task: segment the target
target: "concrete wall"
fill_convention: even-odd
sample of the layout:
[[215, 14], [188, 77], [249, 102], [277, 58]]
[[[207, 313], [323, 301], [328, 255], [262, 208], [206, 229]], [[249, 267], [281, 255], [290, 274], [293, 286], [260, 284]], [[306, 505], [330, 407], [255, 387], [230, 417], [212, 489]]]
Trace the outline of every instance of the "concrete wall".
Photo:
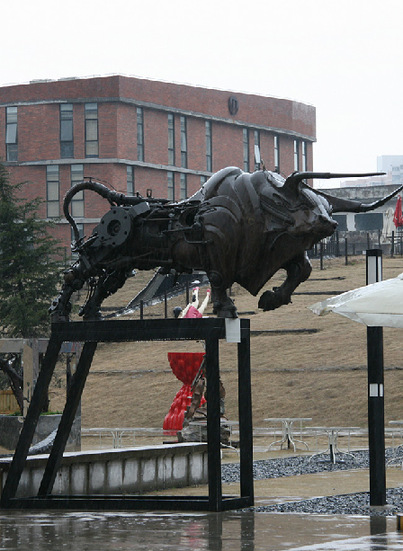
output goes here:
[[[191, 443], [182, 444], [164, 445], [126, 449], [116, 449], [104, 451], [70, 452], [64, 454], [62, 465], [57, 475], [52, 494], [74, 495], [81, 494], [140, 494], [156, 490], [207, 483], [207, 444]], [[19, 486], [17, 497], [33, 496], [37, 494], [48, 456], [29, 456]], [[0, 458], [0, 489], [4, 486], [11, 458]]]

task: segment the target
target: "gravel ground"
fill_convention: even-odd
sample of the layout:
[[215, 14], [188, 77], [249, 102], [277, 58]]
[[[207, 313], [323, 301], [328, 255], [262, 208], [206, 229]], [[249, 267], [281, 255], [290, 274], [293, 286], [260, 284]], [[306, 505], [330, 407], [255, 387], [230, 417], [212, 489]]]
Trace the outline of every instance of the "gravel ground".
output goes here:
[[[369, 492], [323, 497], [271, 505], [254, 507], [255, 511], [264, 512], [312, 513], [319, 514], [379, 515], [392, 516], [402, 512], [403, 494], [403, 488], [395, 488], [386, 490], [387, 507], [383, 508], [369, 507]], [[341, 455], [335, 464], [330, 463], [329, 458], [321, 455], [311, 457], [303, 456], [254, 461], [253, 471], [255, 480], [259, 480], [304, 474], [309, 474], [326, 471], [331, 472], [345, 470], [369, 468], [369, 451], [357, 451], [347, 455]], [[239, 478], [239, 464], [223, 464], [222, 469], [222, 479], [224, 483], [238, 482]], [[393, 458], [393, 448], [385, 450], [386, 462]]]

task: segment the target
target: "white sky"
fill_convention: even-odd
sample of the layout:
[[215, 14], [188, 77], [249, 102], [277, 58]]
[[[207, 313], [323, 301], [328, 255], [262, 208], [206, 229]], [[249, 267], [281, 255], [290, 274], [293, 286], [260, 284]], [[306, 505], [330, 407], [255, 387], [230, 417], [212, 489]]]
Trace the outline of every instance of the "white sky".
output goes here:
[[78, 76], [121, 74], [292, 99], [315, 105], [317, 117], [317, 142], [314, 146], [314, 170], [338, 172], [376, 171], [376, 156], [403, 154], [401, 135], [403, 131], [403, 0], [205, 0], [196, 2], [191, 0], [67, 0], [60, 2], [45, 0], [16, 0], [2, 6], [0, 85], [26, 82], [36, 79], [54, 79]]

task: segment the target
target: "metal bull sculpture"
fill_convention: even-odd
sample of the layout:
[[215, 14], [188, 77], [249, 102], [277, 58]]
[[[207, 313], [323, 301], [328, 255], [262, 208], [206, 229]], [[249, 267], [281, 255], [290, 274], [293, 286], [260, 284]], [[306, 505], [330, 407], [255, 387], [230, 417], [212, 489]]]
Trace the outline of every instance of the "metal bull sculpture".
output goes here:
[[[306, 252], [322, 239], [333, 234], [338, 224], [331, 217], [332, 212], [366, 212], [381, 206], [400, 191], [403, 186], [381, 200], [368, 204], [335, 198], [311, 188], [305, 183], [305, 179], [367, 176], [379, 174], [340, 174], [305, 172], [294, 173], [285, 179], [278, 174], [264, 170], [246, 174], [237, 167], [228, 167], [214, 174], [195, 195], [184, 201], [176, 203], [151, 198], [127, 197], [91, 180], [78, 183], [69, 190], [64, 201], [64, 214], [71, 225], [75, 236], [74, 251], [79, 254], [77, 261], [64, 272], [64, 282], [61, 292], [50, 308], [54, 320], [67, 320], [69, 315], [71, 295], [87, 282], [90, 290], [88, 299], [79, 312], [86, 319], [100, 318], [100, 308], [103, 300], [120, 288], [135, 269], [159, 269], [163, 272], [189, 273], [194, 269], [206, 271], [210, 281], [215, 314], [221, 317], [237, 318], [235, 306], [226, 291], [235, 281], [255, 296], [272, 276], [280, 269], [286, 270], [287, 277], [281, 286], [265, 292], [260, 298], [258, 306], [264, 310], [272, 310], [291, 302], [291, 296], [296, 287], [310, 276], [311, 268]], [[91, 190], [109, 201], [110, 209], [103, 217], [88, 239], [80, 239], [76, 224], [69, 212], [69, 205], [74, 195], [83, 190]]]

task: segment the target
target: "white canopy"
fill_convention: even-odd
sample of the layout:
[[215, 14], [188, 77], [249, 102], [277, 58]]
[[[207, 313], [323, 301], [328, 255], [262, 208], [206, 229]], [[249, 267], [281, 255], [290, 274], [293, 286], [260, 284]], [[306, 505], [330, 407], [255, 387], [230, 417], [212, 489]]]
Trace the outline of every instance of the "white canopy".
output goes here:
[[314, 313], [321, 316], [331, 312], [336, 313], [368, 326], [386, 327], [403, 328], [403, 273], [397, 277], [358, 288], [314, 304], [309, 307]]

